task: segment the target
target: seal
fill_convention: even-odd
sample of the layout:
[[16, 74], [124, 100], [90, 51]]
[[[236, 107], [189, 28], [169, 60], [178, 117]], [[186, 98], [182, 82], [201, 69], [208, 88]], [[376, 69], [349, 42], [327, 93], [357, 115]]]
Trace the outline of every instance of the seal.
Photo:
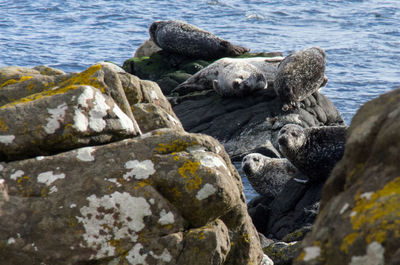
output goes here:
[[312, 47], [301, 51], [299, 51], [289, 55], [279, 64], [274, 84], [274, 90], [279, 97], [283, 105], [282, 110], [285, 111], [298, 107], [297, 104], [318, 90], [322, 86], [326, 85], [327, 79], [324, 74], [325, 73], [326, 57], [324, 50], [318, 47]]
[[176, 87], [172, 92], [182, 95], [192, 91], [196, 91], [205, 90], [213, 88], [218, 94], [225, 97], [232, 96], [245, 96], [257, 90], [268, 88], [268, 83], [273, 83], [277, 69], [277, 65], [284, 57], [254, 57], [252, 58], [223, 58], [218, 60], [196, 73], [191, 77]]
[[333, 168], [339, 160], [343, 157], [345, 145], [347, 126], [328, 126], [304, 128], [295, 124], [287, 124], [279, 130], [278, 138], [279, 148], [282, 154], [299, 170], [308, 177], [311, 182], [324, 182], [329, 176]]
[[156, 44], [158, 46], [167, 52], [174, 53], [193, 58], [212, 59], [217, 59], [229, 56], [238, 56], [250, 50], [248, 49], [231, 43], [213, 34], [195, 26], [179, 20], [170, 20], [168, 21], [157, 21], [152, 23], [149, 29], [149, 33], [151, 38]]
[[287, 158], [271, 158], [258, 153], [253, 153], [245, 156], [242, 161], [242, 169], [254, 190], [263, 196], [272, 197], [270, 196], [276, 197], [281, 192], [288, 181], [293, 178], [296, 182], [303, 183], [307, 183], [307, 177], [302, 174], [297, 168], [291, 164]]

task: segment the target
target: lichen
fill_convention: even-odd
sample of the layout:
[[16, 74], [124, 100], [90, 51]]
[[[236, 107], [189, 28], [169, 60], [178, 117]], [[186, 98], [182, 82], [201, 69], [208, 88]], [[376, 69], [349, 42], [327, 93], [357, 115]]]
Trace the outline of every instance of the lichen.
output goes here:
[[398, 177], [387, 184], [381, 189], [367, 196], [361, 196], [358, 192], [355, 196], [355, 202], [356, 204], [350, 217], [352, 228], [354, 232], [346, 236], [343, 240], [341, 246], [341, 250], [347, 253], [351, 245], [357, 240], [363, 239], [368, 244], [375, 241], [379, 243], [386, 241], [388, 235], [396, 238], [400, 238], [400, 177]]
[[12, 101], [11, 102], [0, 107], [0, 109], [8, 108], [8, 107], [24, 103], [33, 101], [45, 97], [64, 93], [71, 90], [77, 89], [81, 85], [89, 85], [99, 89], [103, 92], [106, 90], [102, 82], [101, 83], [96, 77], [92, 76], [101, 69], [101, 64], [97, 64], [90, 67], [84, 71], [73, 76], [62, 82], [56, 87], [46, 87], [44, 91], [37, 93], [29, 95], [29, 96]]
[[30, 76], [22, 76], [19, 80], [11, 79], [7, 80], [7, 81], [0, 85], [0, 89], [6, 86], [13, 84], [22, 82], [26, 80], [28, 80], [34, 77]]
[[202, 182], [202, 178], [199, 176], [197, 171], [201, 163], [197, 161], [195, 162], [186, 159], [184, 163], [178, 170], [179, 174], [186, 180], [185, 187], [186, 191], [191, 191], [199, 189], [199, 186]]
[[156, 151], [158, 151], [160, 153], [171, 153], [180, 152], [185, 150], [190, 146], [197, 145], [197, 142], [194, 141], [190, 143], [177, 139], [169, 143], [162, 144], [164, 143], [162, 143], [158, 144], [158, 147], [156, 147]]

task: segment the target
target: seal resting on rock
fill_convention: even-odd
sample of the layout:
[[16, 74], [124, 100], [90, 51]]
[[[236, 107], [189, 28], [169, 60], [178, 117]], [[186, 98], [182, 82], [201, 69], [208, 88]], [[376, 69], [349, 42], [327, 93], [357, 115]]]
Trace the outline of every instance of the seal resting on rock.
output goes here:
[[152, 39], [159, 47], [168, 52], [183, 55], [189, 57], [207, 59], [216, 59], [229, 56], [237, 56], [249, 51], [249, 49], [235, 45], [211, 33], [190, 24], [177, 20], [170, 20], [168, 21], [156, 21], [150, 26], [149, 33]]
[[297, 168], [291, 164], [287, 158], [271, 158], [258, 153], [253, 153], [245, 156], [242, 161], [242, 168], [254, 190], [261, 195], [269, 197], [276, 197], [283, 189], [285, 185], [290, 179], [294, 178], [294, 180], [300, 183], [307, 183], [307, 177], [302, 174]]
[[282, 60], [282, 57], [255, 57], [251, 58], [223, 58], [216, 61], [198, 72], [181, 84], [175, 88], [172, 92], [182, 95], [195, 90], [199, 91], [213, 88], [220, 96], [243, 96], [260, 89], [266, 89], [269, 83], [273, 82], [276, 74], [277, 68], [276, 64]]
[[283, 104], [282, 110], [286, 111], [297, 107], [297, 103], [308, 97], [319, 89], [319, 88], [327, 83], [327, 79], [324, 74], [325, 73], [326, 57], [324, 50], [318, 47], [312, 47], [301, 51], [299, 51], [289, 55], [279, 64], [274, 84], [274, 88], [276, 93], [280, 98]]
[[287, 124], [279, 130], [278, 140], [279, 148], [282, 153], [293, 165], [310, 179], [310, 181], [317, 182], [324, 182], [329, 176], [333, 168], [342, 157], [344, 152], [347, 126], [328, 126], [305, 128], [295, 124]]

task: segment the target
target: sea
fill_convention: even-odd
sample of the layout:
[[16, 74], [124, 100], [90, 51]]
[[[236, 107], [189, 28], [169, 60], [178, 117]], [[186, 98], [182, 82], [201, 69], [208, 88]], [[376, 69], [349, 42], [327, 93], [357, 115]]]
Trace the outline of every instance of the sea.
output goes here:
[[[327, 56], [326, 75], [329, 80], [327, 86], [320, 92], [330, 99], [341, 113], [346, 123], [350, 124], [353, 116], [362, 104], [384, 93], [400, 87], [400, 0], [296, 0], [263, 1], [257, 0], [194, 0], [190, 1], [176, 0], [125, 0], [121, 1], [103, 0], [90, 1], [72, 0], [0, 0], [0, 67], [13, 65], [28, 67], [46, 65], [60, 69], [66, 72], [79, 72], [91, 65], [103, 61], [111, 61], [120, 65], [127, 59], [133, 57], [135, 50], [149, 37], [148, 29], [153, 21], [177, 19], [185, 21], [211, 32], [233, 43], [250, 48], [252, 52], [282, 52], [285, 56], [295, 51], [315, 46], [325, 49]], [[246, 196], [248, 200], [256, 195], [247, 180], [243, 178]]]

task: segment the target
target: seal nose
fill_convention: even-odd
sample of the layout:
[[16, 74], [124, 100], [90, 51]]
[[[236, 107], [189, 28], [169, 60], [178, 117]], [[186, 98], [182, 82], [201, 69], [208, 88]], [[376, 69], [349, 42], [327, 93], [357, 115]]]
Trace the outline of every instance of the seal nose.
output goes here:
[[285, 137], [279, 137], [278, 140], [279, 145], [286, 145], [287, 143], [287, 138]]

